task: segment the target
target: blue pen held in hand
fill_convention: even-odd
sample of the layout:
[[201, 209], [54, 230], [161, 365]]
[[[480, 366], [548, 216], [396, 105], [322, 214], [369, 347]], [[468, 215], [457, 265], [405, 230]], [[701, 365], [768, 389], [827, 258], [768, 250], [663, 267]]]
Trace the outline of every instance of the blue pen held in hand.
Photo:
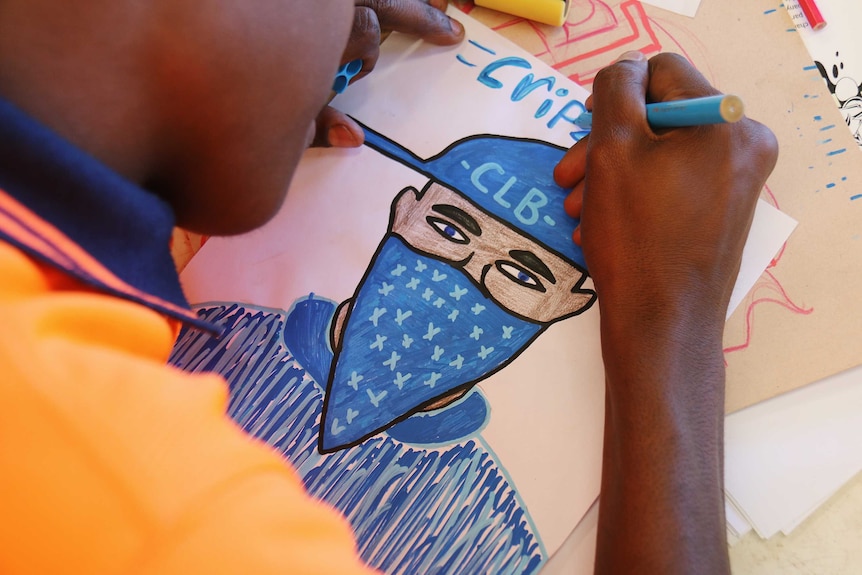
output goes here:
[[[739, 121], [744, 116], [744, 108], [742, 100], [734, 95], [717, 95], [713, 96], [684, 100], [679, 100], [648, 104], [646, 106], [648, 123], [654, 128], [670, 128], [722, 123], [731, 123]], [[584, 112], [574, 121], [575, 125], [588, 130], [592, 128], [592, 113]]]

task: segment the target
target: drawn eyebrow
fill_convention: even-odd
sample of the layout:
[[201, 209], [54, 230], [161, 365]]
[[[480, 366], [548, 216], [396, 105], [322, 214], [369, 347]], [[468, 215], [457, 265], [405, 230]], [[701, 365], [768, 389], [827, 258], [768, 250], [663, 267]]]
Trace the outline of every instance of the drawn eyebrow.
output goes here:
[[517, 261], [533, 271], [541, 275], [554, 284], [556, 283], [556, 279], [548, 267], [543, 263], [541, 259], [532, 252], [521, 250], [510, 250], [509, 255]]
[[460, 224], [467, 230], [476, 236], [481, 236], [482, 230], [477, 221], [463, 210], [452, 205], [444, 204], [436, 204], [432, 206], [432, 210], [451, 219]]

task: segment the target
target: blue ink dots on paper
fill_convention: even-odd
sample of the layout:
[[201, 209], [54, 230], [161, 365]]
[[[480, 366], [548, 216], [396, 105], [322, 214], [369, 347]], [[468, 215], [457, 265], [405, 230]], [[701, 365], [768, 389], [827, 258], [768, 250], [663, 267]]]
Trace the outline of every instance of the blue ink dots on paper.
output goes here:
[[362, 69], [362, 59], [356, 59], [343, 65], [338, 69], [332, 88], [333, 91], [337, 94], [343, 93], [354, 76], [355, 77]]

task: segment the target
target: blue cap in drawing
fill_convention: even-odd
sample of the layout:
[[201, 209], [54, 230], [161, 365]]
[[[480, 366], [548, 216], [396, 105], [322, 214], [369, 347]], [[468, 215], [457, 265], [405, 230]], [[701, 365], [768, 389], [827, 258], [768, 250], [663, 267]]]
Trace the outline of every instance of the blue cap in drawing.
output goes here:
[[580, 247], [572, 241], [572, 233], [579, 222], [564, 213], [563, 201], [569, 191], [557, 185], [553, 179], [553, 170], [565, 153], [565, 149], [542, 141], [491, 135], [476, 135], [457, 141], [435, 156], [423, 160], [397, 143], [363, 125], [366, 145], [448, 187], [458, 191], [484, 210], [513, 226], [529, 237], [584, 269], [586, 265]]

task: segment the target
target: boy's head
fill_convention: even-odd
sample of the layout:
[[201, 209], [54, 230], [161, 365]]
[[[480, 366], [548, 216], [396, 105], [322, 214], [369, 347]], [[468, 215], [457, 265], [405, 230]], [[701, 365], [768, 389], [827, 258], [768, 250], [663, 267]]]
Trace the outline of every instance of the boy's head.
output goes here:
[[176, 209], [178, 224], [196, 231], [213, 234], [238, 233], [262, 225], [280, 205], [318, 112], [325, 103], [351, 27], [354, 6], [352, 0], [253, 0], [248, 2], [232, 0], [83, 0], [75, 3], [52, 0], [5, 0], [0, 3], [0, 95], [131, 180], [164, 197]]

